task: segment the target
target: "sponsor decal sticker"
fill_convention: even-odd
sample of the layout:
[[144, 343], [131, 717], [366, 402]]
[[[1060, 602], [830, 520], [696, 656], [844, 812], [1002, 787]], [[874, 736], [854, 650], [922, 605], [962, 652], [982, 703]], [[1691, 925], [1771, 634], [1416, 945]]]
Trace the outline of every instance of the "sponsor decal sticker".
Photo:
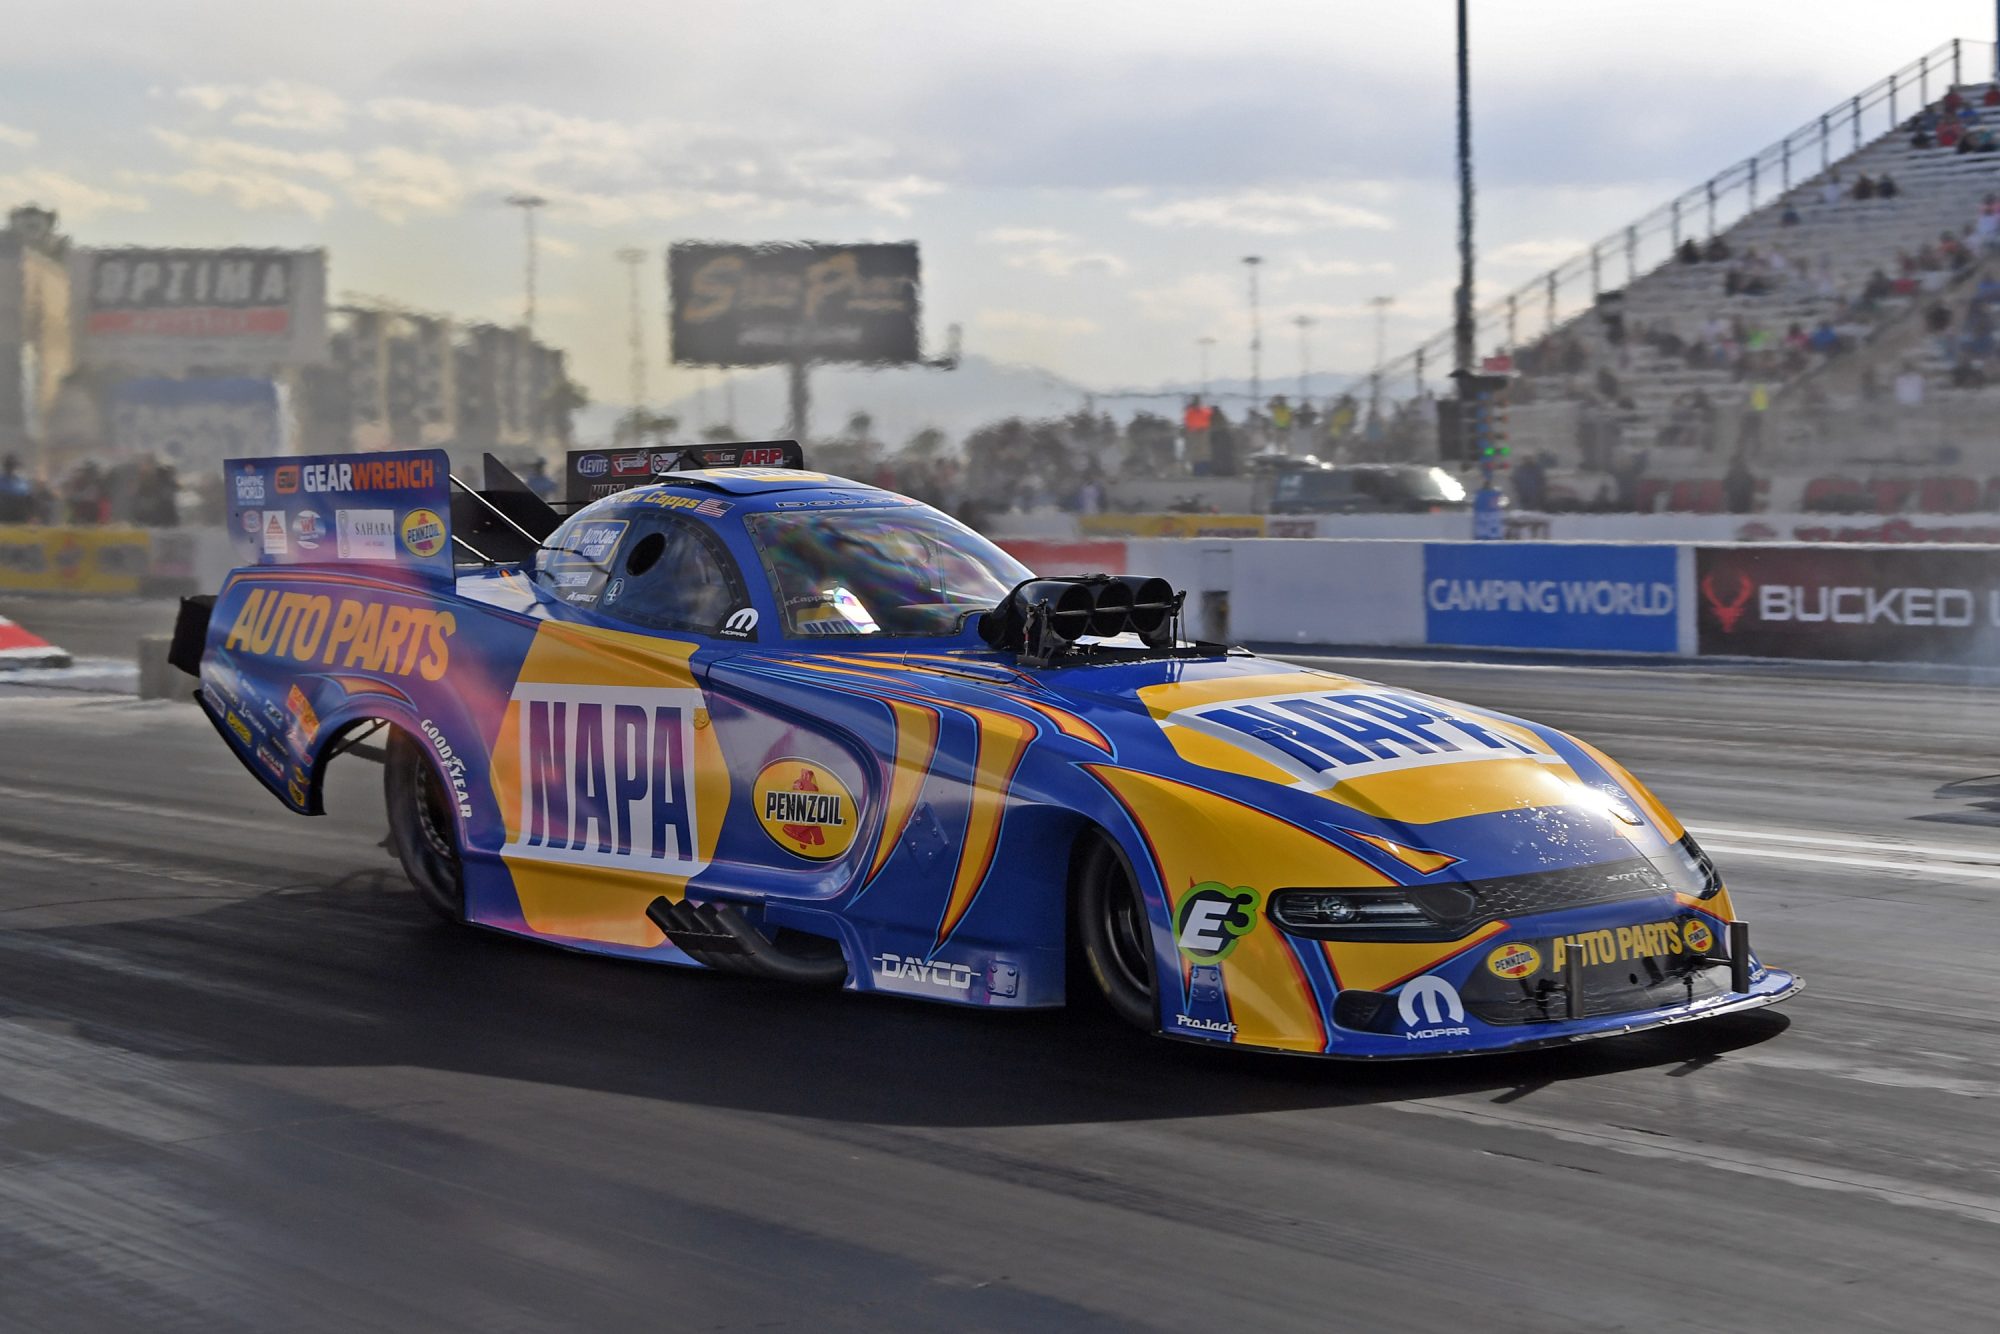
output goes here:
[[298, 662], [406, 676], [415, 673], [432, 682], [442, 678], [449, 663], [449, 641], [457, 627], [453, 612], [376, 601], [262, 588], [250, 590], [226, 638], [224, 649], [266, 656], [287, 656]]
[[247, 467], [238, 473], [235, 479], [235, 488], [237, 503], [262, 504], [266, 498], [265, 478], [252, 467]]
[[279, 510], [265, 511], [262, 538], [262, 549], [266, 555], [285, 555], [289, 553], [289, 540], [284, 512]]
[[695, 497], [667, 491], [651, 491], [638, 498], [640, 504], [688, 512], [710, 517], [720, 517], [730, 513], [731, 503], [710, 497]]
[[502, 856], [676, 875], [697, 875], [707, 864], [697, 840], [697, 793], [693, 778], [695, 716], [704, 706], [699, 689], [654, 689], [519, 682], [511, 697], [519, 740], [520, 799]]
[[1308, 781], [1343, 780], [1386, 771], [1448, 763], [1523, 757], [1546, 763], [1560, 762], [1553, 752], [1537, 748], [1475, 717], [1450, 712], [1440, 703], [1394, 691], [1339, 691], [1230, 701], [1176, 711], [1162, 720], [1229, 741]]
[[453, 789], [454, 801], [458, 813], [462, 818], [471, 819], [472, 812], [466, 776], [466, 763], [432, 720], [427, 718], [421, 721], [421, 729], [432, 745], [445, 774]]
[[598, 477], [606, 473], [610, 466], [608, 460], [602, 454], [588, 454], [579, 458], [576, 464], [577, 472], [583, 477]]
[[1563, 969], [1571, 952], [1581, 955], [1586, 965], [1614, 964], [1635, 959], [1683, 954], [1685, 949], [1683, 932], [1671, 921], [1587, 932], [1558, 938], [1553, 941], [1552, 969], [1559, 972]]
[[1715, 946], [1715, 935], [1706, 923], [1696, 917], [1685, 920], [1682, 929], [1682, 938], [1689, 952], [1698, 954], [1705, 953]]
[[765, 765], [753, 784], [753, 804], [763, 829], [772, 840], [791, 854], [811, 861], [830, 861], [843, 855], [854, 842], [859, 823], [857, 806], [847, 787], [821, 763], [788, 757]]
[[1512, 943], [1493, 950], [1487, 957], [1486, 966], [1494, 976], [1509, 980], [1518, 980], [1530, 976], [1541, 967], [1541, 954], [1534, 946], [1523, 943]]
[[1470, 1030], [1463, 1025], [1465, 1010], [1457, 989], [1445, 979], [1425, 973], [1404, 984], [1398, 999], [1398, 1012], [1406, 1028], [1405, 1040], [1424, 1040], [1437, 1038], [1470, 1036]]
[[394, 513], [388, 509], [343, 509], [335, 510], [336, 548], [339, 559], [374, 560], [396, 560]]
[[420, 558], [427, 558], [437, 555], [445, 546], [447, 539], [445, 523], [435, 511], [427, 508], [419, 508], [411, 511], [403, 518], [401, 526], [402, 542], [409, 551]]
[[315, 711], [300, 687], [295, 684], [290, 687], [286, 702], [287, 709], [296, 721], [300, 731], [308, 744], [316, 740], [320, 725]]
[[307, 804], [307, 794], [302, 785], [296, 779], [288, 781], [287, 788], [288, 795], [294, 804], [302, 807]]
[[759, 612], [755, 609], [746, 607], [732, 611], [724, 621], [718, 633], [724, 637], [749, 638], [753, 636], [759, 621]]
[[1197, 1018], [1184, 1015], [1177, 1015], [1173, 1018], [1177, 1028], [1201, 1032], [1233, 1036], [1238, 1031], [1235, 1023], [1218, 1021], [1206, 1018]]
[[233, 710], [226, 713], [225, 722], [229, 729], [238, 739], [241, 743], [247, 746], [253, 744], [253, 738], [248, 726]]
[[324, 534], [323, 522], [320, 515], [310, 510], [302, 510], [294, 514], [292, 521], [292, 531], [300, 549], [309, 551], [318, 549]]
[[1181, 953], [1204, 964], [1219, 962], [1231, 953], [1240, 939], [1254, 927], [1259, 897], [1257, 890], [1241, 886], [1233, 888], [1213, 880], [1193, 886], [1177, 906], [1175, 922], [1176, 941]]
[[242, 512], [240, 520], [241, 526], [245, 533], [255, 535], [261, 532], [263, 524], [262, 510], [249, 509]]
[[969, 992], [975, 975], [968, 965], [926, 960], [887, 952], [874, 956], [875, 971], [881, 979], [913, 982], [923, 986], [954, 992]]
[[273, 477], [276, 492], [281, 495], [295, 494], [299, 491], [300, 473], [299, 465], [281, 465], [274, 470]]

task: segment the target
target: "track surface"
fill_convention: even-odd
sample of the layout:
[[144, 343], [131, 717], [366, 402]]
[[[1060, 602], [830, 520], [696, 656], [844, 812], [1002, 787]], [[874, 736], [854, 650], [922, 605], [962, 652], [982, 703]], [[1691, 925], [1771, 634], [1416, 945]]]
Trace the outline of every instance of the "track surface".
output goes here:
[[583, 957], [433, 924], [383, 851], [378, 769], [352, 760], [333, 768], [329, 818], [299, 822], [265, 798], [188, 706], [47, 690], [0, 697], [0, 1330], [676, 1329], [1673, 1330], [1990, 1330], [2000, 1254], [2000, 784], [1942, 787], [2000, 770], [2000, 691], [1752, 675], [1520, 669], [1395, 662], [1358, 672], [1539, 717], [1603, 743], [1704, 831], [1773, 959], [1808, 975], [1805, 997], [1747, 1017], [1519, 1058], [1376, 1067], [1217, 1055], [1141, 1038], [1095, 1013], [998, 1016], [779, 988]]

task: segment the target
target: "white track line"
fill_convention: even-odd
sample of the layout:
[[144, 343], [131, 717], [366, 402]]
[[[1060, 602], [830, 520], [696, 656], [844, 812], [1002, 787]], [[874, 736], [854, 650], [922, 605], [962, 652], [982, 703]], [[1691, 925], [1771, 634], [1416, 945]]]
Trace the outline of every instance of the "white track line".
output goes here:
[[1852, 869], [1919, 873], [1947, 879], [2000, 881], [2000, 848], [1988, 849], [1792, 831], [1710, 826], [1689, 826], [1708, 852], [1730, 857], [1839, 866]]

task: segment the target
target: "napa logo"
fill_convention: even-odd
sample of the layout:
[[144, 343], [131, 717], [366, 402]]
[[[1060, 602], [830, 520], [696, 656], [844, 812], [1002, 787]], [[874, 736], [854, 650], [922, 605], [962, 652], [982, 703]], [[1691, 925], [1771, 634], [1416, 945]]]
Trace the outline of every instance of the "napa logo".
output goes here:
[[704, 705], [699, 690], [596, 687], [524, 682], [514, 688], [511, 707], [519, 745], [518, 799], [502, 856], [677, 875], [696, 875], [706, 864], [697, 841], [697, 798], [692, 776], [696, 714]]
[[753, 805], [764, 833], [787, 852], [809, 861], [829, 861], [841, 856], [853, 845], [859, 821], [857, 804], [847, 786], [821, 762], [787, 757], [765, 765], [753, 784]]
[[1524, 739], [1519, 729], [1449, 709], [1440, 702], [1392, 691], [1331, 691], [1306, 694], [1253, 697], [1176, 711], [1163, 720], [1228, 741], [1295, 775], [1302, 782], [1340, 781], [1377, 772], [1428, 765], [1502, 758], [1525, 758], [1551, 764], [1561, 762], [1552, 750]]

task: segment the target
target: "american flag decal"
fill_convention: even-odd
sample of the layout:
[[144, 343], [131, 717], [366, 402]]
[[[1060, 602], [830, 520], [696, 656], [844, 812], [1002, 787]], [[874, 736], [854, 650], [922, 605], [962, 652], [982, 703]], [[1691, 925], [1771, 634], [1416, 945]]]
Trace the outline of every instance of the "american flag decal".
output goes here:
[[731, 507], [728, 503], [712, 498], [701, 500], [695, 507], [695, 512], [708, 517], [719, 517], [727, 514]]

